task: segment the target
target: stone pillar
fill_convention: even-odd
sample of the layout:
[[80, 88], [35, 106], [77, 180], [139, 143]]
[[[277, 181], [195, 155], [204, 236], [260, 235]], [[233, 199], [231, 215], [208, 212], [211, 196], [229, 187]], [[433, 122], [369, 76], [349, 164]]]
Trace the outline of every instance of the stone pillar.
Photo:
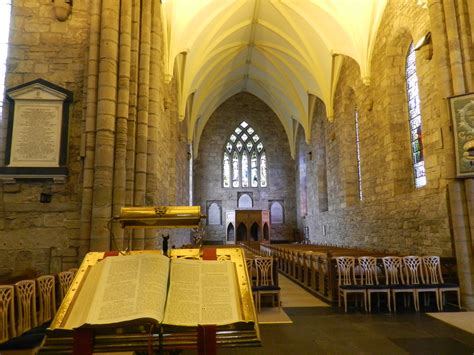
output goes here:
[[[122, 0], [120, 11], [120, 38], [119, 57], [120, 55], [119, 67], [117, 103], [117, 111], [115, 145], [115, 157], [113, 195], [113, 216], [119, 215], [121, 207], [125, 206], [126, 172], [127, 138], [127, 131], [128, 127], [127, 122], [129, 110], [130, 86], [131, 48], [132, 18], [132, 0]], [[113, 232], [116, 244], [112, 248], [120, 250], [124, 248], [123, 241], [123, 231], [118, 222], [113, 224]]]
[[91, 236], [91, 251], [101, 251], [110, 249], [110, 234], [107, 225], [112, 215], [112, 197], [114, 158], [116, 102], [117, 92], [118, 57], [119, 27], [119, 9], [116, 0], [102, 0], [102, 13], [100, 47], [100, 55], [98, 85], [97, 106], [96, 139], [94, 171], [92, 221]]
[[[126, 168], [126, 193], [125, 204], [131, 206], [134, 202], [135, 163], [136, 127], [137, 106], [138, 84], [139, 40], [140, 42], [140, 0], [133, 0], [132, 15], [132, 26], [131, 49], [130, 83], [129, 92], [129, 109], [127, 125], [127, 145]], [[131, 231], [128, 235], [132, 235]]]
[[[151, 0], [143, 0], [142, 4], [140, 28], [141, 28], [139, 60], [138, 107], [136, 135], [136, 149], [134, 197], [134, 205], [140, 206], [145, 204], [147, 157], [148, 123], [149, 97], [150, 54], [151, 36], [151, 15], [152, 7]], [[133, 248], [136, 250], [144, 248], [144, 230], [135, 230], [133, 236]]]
[[[442, 100], [456, 94], [463, 94], [472, 84], [472, 78], [466, 80], [466, 76], [471, 76], [470, 62], [470, 55], [463, 57], [463, 53], [472, 52], [472, 42], [468, 43], [465, 32], [472, 24], [473, 18], [469, 18], [467, 12], [472, 11], [471, 7], [466, 10], [464, 5], [456, 7], [453, 1], [429, 0], [429, 6], [434, 54], [438, 92]], [[474, 183], [472, 179], [464, 180], [455, 179], [448, 184], [450, 211], [450, 221], [453, 228], [453, 235], [458, 274], [464, 307], [470, 310], [474, 309], [474, 265], [472, 237], [474, 230]], [[446, 178], [452, 178], [455, 170], [454, 147], [452, 143], [446, 145], [446, 162], [452, 162], [445, 173]], [[442, 121], [450, 122], [449, 115], [446, 102], [439, 104]], [[443, 134], [452, 134], [447, 128]], [[453, 142], [449, 138], [445, 141]]]
[[474, 180], [468, 179], [465, 185], [462, 181], [456, 180], [449, 184], [449, 197], [454, 238], [455, 252], [457, 263], [457, 271], [460, 284], [463, 307], [469, 310], [474, 310], [474, 272], [473, 255], [472, 232], [474, 229], [474, 216]]
[[81, 260], [89, 250], [90, 246], [91, 221], [92, 215], [93, 184], [95, 149], [95, 129], [97, 110], [97, 93], [98, 73], [99, 53], [100, 31], [101, 15], [100, 17], [101, 5], [102, 0], [92, 0], [91, 5], [90, 36], [89, 45], [88, 62], [86, 83], [87, 87], [86, 92], [86, 104], [84, 130], [82, 143], [83, 173], [80, 238], [79, 257]]

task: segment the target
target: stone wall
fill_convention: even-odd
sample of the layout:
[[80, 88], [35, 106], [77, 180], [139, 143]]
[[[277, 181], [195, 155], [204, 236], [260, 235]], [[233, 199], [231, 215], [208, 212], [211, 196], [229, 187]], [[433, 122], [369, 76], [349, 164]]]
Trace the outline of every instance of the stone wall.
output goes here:
[[[85, 98], [92, 4], [90, 0], [75, 1], [72, 14], [66, 21], [60, 22], [54, 16], [51, 0], [15, 0], [13, 8], [9, 52], [5, 85], [7, 89], [38, 78], [44, 79], [73, 92], [74, 100], [70, 108], [68, 162], [69, 176], [64, 184], [54, 184], [52, 180], [17, 180], [15, 184], [0, 183], [0, 280], [31, 272], [38, 274], [53, 273], [76, 266], [80, 262], [82, 251], [88, 244], [80, 234], [81, 224], [81, 209], [83, 205], [85, 120], [87, 105]], [[188, 204], [188, 179], [189, 173], [187, 156], [186, 125], [178, 122], [175, 79], [169, 84], [164, 83], [161, 33], [156, 36], [160, 53], [153, 58], [160, 72], [153, 73], [158, 83], [154, 88], [154, 96], [158, 114], [156, 140], [150, 142], [149, 156], [154, 157], [149, 161], [157, 164], [150, 181], [152, 196], [145, 196], [144, 203], [168, 205]], [[178, 246], [189, 243], [190, 230], [150, 231], [148, 247], [160, 247], [162, 234], [172, 234], [171, 244]], [[6, 107], [2, 116], [0, 161], [4, 160], [8, 111]], [[40, 193], [52, 194], [51, 203], [39, 203]]]
[[[11, 23], [10, 41], [5, 88], [10, 88], [38, 78], [44, 79], [73, 92], [74, 99], [70, 109], [70, 122], [68, 166], [70, 176], [65, 184], [55, 184], [50, 180], [19, 180], [14, 184], [0, 183], [0, 277], [9, 277], [31, 270], [42, 273], [55, 272], [77, 265], [77, 236], [79, 232], [80, 176], [81, 165], [80, 160], [81, 128], [85, 57], [88, 41], [89, 1], [82, 1], [75, 3], [73, 15], [65, 22], [57, 21], [54, 15], [51, 0], [39, 0], [37, 1], [14, 1]], [[3, 114], [1, 135], [2, 139], [1, 151], [2, 163], [4, 158], [8, 110], [6, 106]], [[39, 202], [40, 193], [47, 193], [52, 195], [51, 203], [45, 204]]]
[[[222, 225], [206, 226], [206, 240], [224, 242], [226, 234], [225, 227], [225, 212], [237, 209], [237, 198], [238, 192], [253, 192], [254, 209], [269, 210], [269, 200], [284, 200], [285, 223], [281, 225], [272, 225], [270, 233], [272, 239], [293, 240], [294, 227], [296, 227], [294, 169], [294, 162], [290, 155], [290, 151], [287, 137], [283, 127], [274, 112], [265, 104], [253, 95], [246, 93], [242, 93], [232, 97], [221, 105], [213, 114], [206, 125], [201, 138], [198, 156], [194, 164], [194, 203], [201, 206], [204, 212], [206, 208], [206, 201], [214, 200], [221, 201], [222, 211]], [[267, 156], [268, 172], [268, 188], [223, 188], [222, 177], [222, 162], [224, 146], [234, 129], [244, 120], [252, 126], [263, 141]]]
[[[446, 184], [453, 175], [452, 144], [449, 117], [441, 117], [439, 113], [441, 101], [436, 86], [434, 60], [427, 57], [427, 47], [417, 52], [417, 70], [419, 81], [425, 162], [428, 183], [425, 187], [416, 189], [413, 182], [405, 82], [405, 58], [411, 41], [416, 41], [430, 29], [428, 10], [421, 8], [411, 1], [391, 1], [388, 5], [381, 24], [373, 54], [370, 86], [365, 86], [361, 81], [358, 65], [351, 58], [345, 58], [335, 97], [335, 116], [331, 123], [326, 118], [324, 105], [320, 102], [312, 124], [312, 139], [310, 145], [306, 145], [300, 135], [297, 147], [298, 161], [304, 160], [307, 165], [307, 179], [308, 213], [305, 217], [299, 212], [298, 227], [309, 226], [310, 238], [314, 242], [409, 254], [434, 254], [450, 256], [452, 252], [446, 193]], [[363, 200], [359, 199], [355, 135], [355, 113], [357, 109], [359, 116], [361, 167]], [[297, 190], [300, 197], [305, 187], [299, 184]], [[308, 160], [309, 151], [317, 159]]]

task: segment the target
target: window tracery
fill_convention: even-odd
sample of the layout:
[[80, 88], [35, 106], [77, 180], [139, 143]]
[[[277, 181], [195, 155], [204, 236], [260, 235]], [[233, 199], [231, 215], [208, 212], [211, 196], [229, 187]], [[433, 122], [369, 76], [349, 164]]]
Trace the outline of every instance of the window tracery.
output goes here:
[[232, 133], [225, 145], [223, 156], [223, 186], [236, 188], [241, 187], [267, 187], [268, 183], [267, 172], [267, 158], [263, 143], [260, 137], [255, 131], [247, 122], [243, 121]]

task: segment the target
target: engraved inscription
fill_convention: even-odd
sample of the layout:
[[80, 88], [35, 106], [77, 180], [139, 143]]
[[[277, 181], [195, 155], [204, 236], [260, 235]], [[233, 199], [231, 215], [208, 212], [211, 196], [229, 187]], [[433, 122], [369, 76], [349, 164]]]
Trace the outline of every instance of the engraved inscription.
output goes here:
[[61, 105], [56, 105], [18, 105], [13, 129], [12, 146], [12, 151], [10, 165], [15, 166], [57, 166], [59, 155], [60, 121], [61, 113]]

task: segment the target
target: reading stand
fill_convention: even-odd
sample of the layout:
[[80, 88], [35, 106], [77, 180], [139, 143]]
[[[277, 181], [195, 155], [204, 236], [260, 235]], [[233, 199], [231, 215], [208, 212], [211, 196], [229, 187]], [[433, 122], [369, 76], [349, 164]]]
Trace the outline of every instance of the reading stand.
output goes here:
[[[92, 266], [105, 257], [111, 255], [103, 252], [91, 252], [86, 255], [48, 331], [45, 343], [39, 353], [59, 353], [70, 354], [78, 340], [84, 342], [80, 354], [85, 354], [93, 352], [154, 351], [188, 349], [196, 349], [204, 345], [199, 340], [197, 327], [178, 327], [167, 325], [154, 326], [150, 324], [131, 325], [122, 327], [96, 326], [89, 328], [81, 328], [82, 336], [75, 330], [64, 329], [64, 325], [72, 309], [81, 306], [75, 303], [78, 292], [83, 285]], [[261, 341], [257, 319], [253, 302], [252, 291], [242, 250], [238, 248], [216, 248], [215, 255], [217, 260], [231, 260], [235, 264], [241, 306], [244, 323], [217, 326], [215, 333], [215, 343], [217, 347], [240, 347], [261, 346]], [[178, 259], [182, 258], [194, 260], [203, 259], [204, 250], [198, 249], [171, 249], [170, 254], [170, 259]], [[150, 250], [148, 251], [132, 251], [131, 254], [142, 254], [157, 253], [161, 255], [161, 251]], [[211, 331], [212, 329], [201, 329], [199, 333]], [[119, 255], [114, 257], [124, 257]]]

